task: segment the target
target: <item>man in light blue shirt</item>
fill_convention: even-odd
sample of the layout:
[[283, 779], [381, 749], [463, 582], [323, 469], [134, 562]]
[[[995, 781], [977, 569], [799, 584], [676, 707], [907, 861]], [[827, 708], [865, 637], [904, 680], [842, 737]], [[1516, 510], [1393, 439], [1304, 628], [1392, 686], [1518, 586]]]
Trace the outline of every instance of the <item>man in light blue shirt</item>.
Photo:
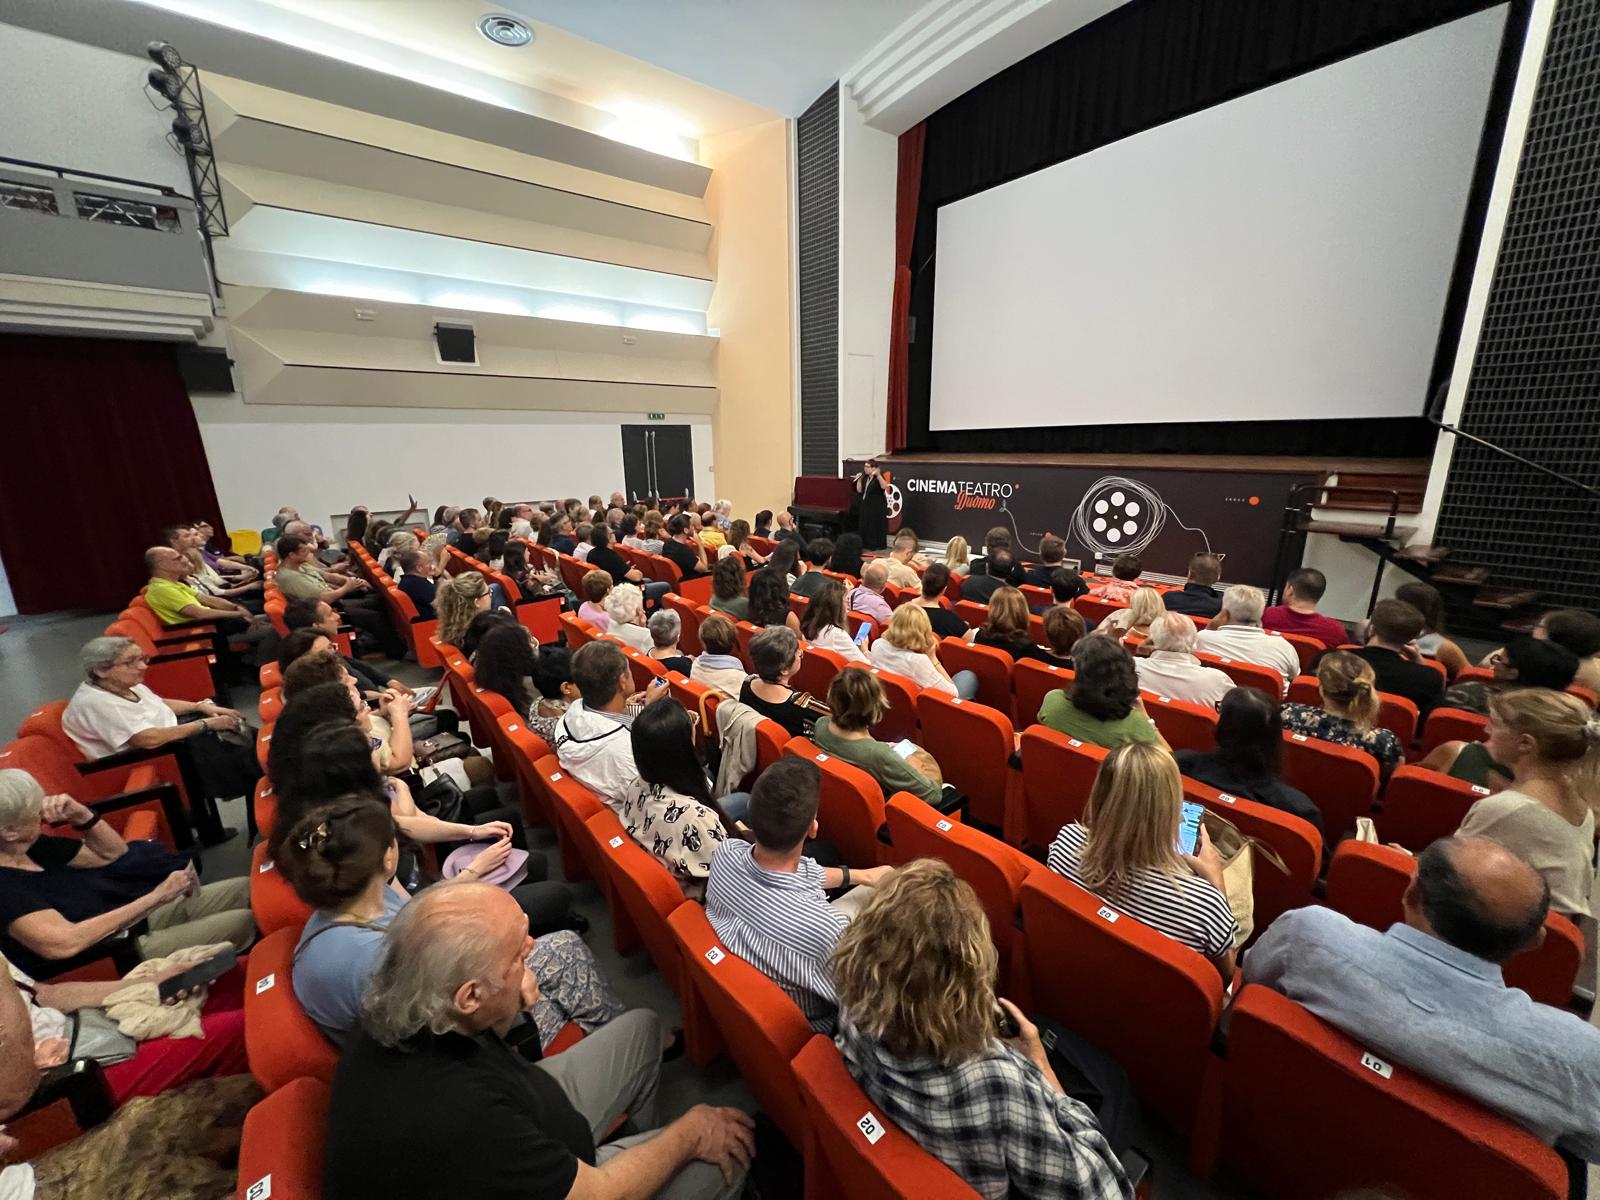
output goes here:
[[1548, 886], [1527, 863], [1489, 839], [1453, 837], [1437, 840], [1418, 857], [1418, 868], [1403, 898], [1405, 920], [1381, 934], [1325, 908], [1305, 907], [1279, 917], [1244, 959], [1243, 980], [1275, 989], [1377, 1053], [1474, 1098], [1569, 1153], [1591, 1162], [1600, 1161], [1600, 1030], [1568, 1012], [1532, 1001], [1525, 992], [1505, 986], [1500, 964], [1540, 943], [1549, 903]]

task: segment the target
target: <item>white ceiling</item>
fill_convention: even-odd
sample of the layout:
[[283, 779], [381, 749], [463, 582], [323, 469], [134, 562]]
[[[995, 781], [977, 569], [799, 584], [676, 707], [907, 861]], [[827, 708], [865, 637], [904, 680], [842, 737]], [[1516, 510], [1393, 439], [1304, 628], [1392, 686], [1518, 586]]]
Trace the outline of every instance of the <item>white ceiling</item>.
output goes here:
[[787, 115], [797, 116], [885, 35], [925, 4], [923, 0], [556, 0], [500, 0], [504, 10], [540, 21]]

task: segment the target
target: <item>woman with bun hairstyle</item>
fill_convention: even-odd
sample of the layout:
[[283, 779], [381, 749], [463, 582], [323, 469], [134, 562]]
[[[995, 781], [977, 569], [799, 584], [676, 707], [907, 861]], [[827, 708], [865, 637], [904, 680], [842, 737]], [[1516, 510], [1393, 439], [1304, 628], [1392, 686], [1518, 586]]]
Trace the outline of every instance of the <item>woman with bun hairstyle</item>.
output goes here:
[[[306, 811], [288, 832], [276, 863], [299, 897], [316, 910], [305, 926], [294, 954], [293, 989], [303, 1009], [330, 1039], [338, 1043], [358, 1019], [365, 985], [380, 956], [385, 929], [410, 898], [394, 877], [399, 858], [396, 824], [381, 791], [352, 792]], [[531, 1013], [541, 1047], [547, 1047], [565, 1024], [575, 1020], [588, 1033], [618, 1016], [624, 1009], [601, 975], [593, 956], [576, 932], [560, 931], [540, 935], [525, 963], [540, 981], [540, 999]], [[455, 878], [470, 881], [478, 878], [473, 863]]]
[[1402, 747], [1394, 732], [1376, 725], [1380, 705], [1373, 668], [1363, 659], [1347, 651], [1332, 651], [1322, 658], [1317, 675], [1323, 706], [1290, 703], [1283, 706], [1283, 726], [1286, 731], [1361, 749], [1372, 755], [1386, 775], [1402, 760]]

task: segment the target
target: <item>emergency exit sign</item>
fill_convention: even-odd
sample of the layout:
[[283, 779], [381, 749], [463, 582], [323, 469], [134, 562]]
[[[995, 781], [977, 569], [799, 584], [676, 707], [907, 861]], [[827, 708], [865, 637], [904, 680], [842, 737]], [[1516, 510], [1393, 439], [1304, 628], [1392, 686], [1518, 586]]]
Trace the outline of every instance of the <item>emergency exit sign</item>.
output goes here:
[[666, 419], [666, 414], [661, 412], [651, 412], [647, 414], [647, 419], [651, 421], [662, 421]]

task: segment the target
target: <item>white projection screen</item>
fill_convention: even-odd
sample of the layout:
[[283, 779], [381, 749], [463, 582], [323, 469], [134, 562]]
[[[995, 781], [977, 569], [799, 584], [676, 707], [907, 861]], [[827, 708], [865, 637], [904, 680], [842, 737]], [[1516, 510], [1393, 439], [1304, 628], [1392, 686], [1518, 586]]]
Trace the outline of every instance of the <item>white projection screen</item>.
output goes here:
[[944, 206], [938, 211], [930, 427], [939, 430], [1075, 425], [1418, 415], [1422, 411], [1506, 17], [1503, 4], [1156, 127]]

